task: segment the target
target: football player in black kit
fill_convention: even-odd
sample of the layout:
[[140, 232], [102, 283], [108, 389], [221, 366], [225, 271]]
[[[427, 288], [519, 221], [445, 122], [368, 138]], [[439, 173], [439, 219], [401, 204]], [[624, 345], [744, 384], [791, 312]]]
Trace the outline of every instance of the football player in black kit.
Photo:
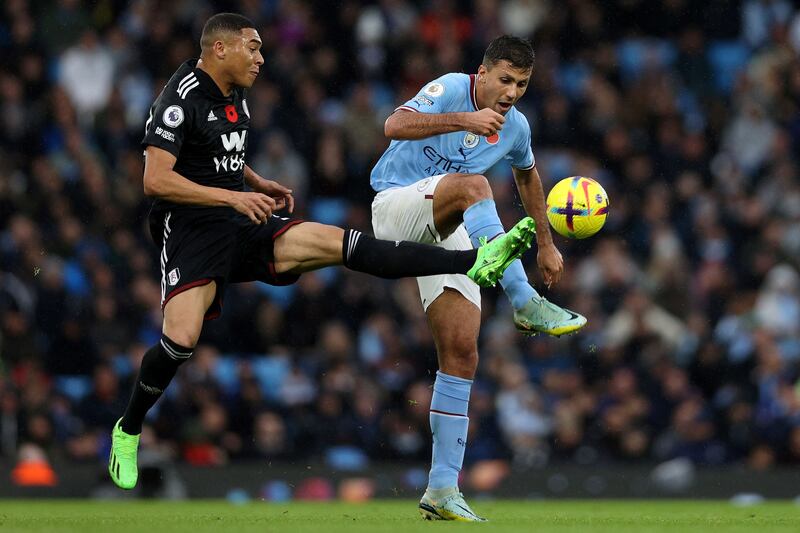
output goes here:
[[226, 283], [258, 281], [279, 285], [294, 283], [301, 273], [333, 265], [343, 265], [354, 270], [388, 278], [455, 273], [465, 274], [481, 286], [494, 286], [507, 266], [528, 248], [535, 232], [533, 220], [525, 218], [511, 231], [476, 250], [454, 251], [415, 243], [382, 241], [355, 231], [274, 215], [279, 209], [294, 210], [291, 190], [259, 176], [245, 162], [249, 116], [245, 90], [253, 84], [263, 63], [260, 37], [252, 22], [238, 14], [222, 13], [209, 18], [202, 31], [200, 59], [187, 61], [173, 75], [151, 108], [142, 144], [145, 150], [144, 193], [155, 198], [149, 218], [151, 235], [160, 248], [163, 324], [161, 340], [146, 352], [126, 412], [113, 428], [109, 470], [112, 479], [120, 488], [132, 489], [137, 481], [137, 450], [143, 420], [182, 364], [191, 356], [205, 321], [220, 315]]

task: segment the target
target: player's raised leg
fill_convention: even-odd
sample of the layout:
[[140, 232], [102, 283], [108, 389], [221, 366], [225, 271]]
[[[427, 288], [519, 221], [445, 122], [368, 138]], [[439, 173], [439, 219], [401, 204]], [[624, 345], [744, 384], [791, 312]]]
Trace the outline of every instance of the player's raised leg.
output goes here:
[[[436, 188], [433, 197], [433, 211], [436, 227], [440, 234], [446, 235], [453, 231], [462, 221], [469, 234], [473, 246], [479, 246], [482, 238], [493, 239], [505, 233], [497, 212], [489, 183], [484, 176], [476, 174], [448, 174], [441, 179]], [[500, 282], [514, 309], [514, 321], [517, 329], [527, 334], [545, 333], [558, 336], [576, 331], [585, 325], [586, 319], [578, 314], [560, 307], [541, 297], [530, 284], [521, 261], [517, 260], [510, 264]]]
[[534, 235], [534, 225], [532, 219], [526, 217], [500, 239], [482, 245], [476, 250], [450, 250], [414, 242], [380, 240], [353, 230], [309, 222], [293, 226], [277, 238], [274, 244], [275, 269], [279, 273], [289, 272], [300, 273], [334, 265], [343, 265], [351, 269], [389, 279], [446, 274], [466, 274], [480, 286], [492, 286], [502, 277], [505, 270], [529, 247]]
[[439, 368], [434, 384], [430, 410], [430, 423], [433, 436], [432, 457], [428, 486], [419, 504], [419, 510], [424, 518], [432, 520], [452, 520], [474, 522], [481, 522], [486, 520], [473, 512], [458, 489], [458, 479], [465, 453], [468, 427], [468, 406], [472, 382], [478, 363], [477, 341], [480, 324], [480, 309], [456, 290], [446, 288], [427, 309], [427, 316], [434, 337], [439, 363]]
[[161, 396], [175, 375], [179, 366], [189, 359], [200, 335], [205, 314], [215, 297], [217, 288], [214, 280], [206, 284], [192, 288], [175, 295], [165, 304], [162, 338], [145, 353], [127, 409], [112, 431], [112, 442], [108, 468], [111, 478], [118, 487], [129, 490], [135, 487], [138, 477], [137, 457], [139, 440], [144, 419], [149, 410]]

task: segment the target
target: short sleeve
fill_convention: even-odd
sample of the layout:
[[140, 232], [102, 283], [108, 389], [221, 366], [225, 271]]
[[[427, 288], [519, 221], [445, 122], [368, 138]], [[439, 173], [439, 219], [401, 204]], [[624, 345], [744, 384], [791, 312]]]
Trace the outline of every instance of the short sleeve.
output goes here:
[[418, 92], [416, 96], [394, 110], [402, 110], [427, 113], [440, 113], [449, 112], [453, 109], [454, 103], [459, 101], [458, 95], [459, 87], [455, 78], [451, 75], [446, 75], [432, 81], [427, 84]]
[[141, 144], [143, 149], [149, 146], [155, 146], [171, 153], [177, 158], [184, 140], [191, 128], [192, 118], [190, 111], [186, 106], [186, 102], [182, 100], [183, 106], [176, 101], [171, 101], [164, 98], [165, 94], [163, 92], [151, 108], [145, 128], [145, 134]]
[[517, 141], [512, 149], [506, 157], [514, 168], [521, 170], [531, 170], [535, 165], [535, 159], [532, 151], [531, 142], [531, 134], [530, 127], [525, 117], [520, 115], [521, 121], [520, 131], [517, 137]]

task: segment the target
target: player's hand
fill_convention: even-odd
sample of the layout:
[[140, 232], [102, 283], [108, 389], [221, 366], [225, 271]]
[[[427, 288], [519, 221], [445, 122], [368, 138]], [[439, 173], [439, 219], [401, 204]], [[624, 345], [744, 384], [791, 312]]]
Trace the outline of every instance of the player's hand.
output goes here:
[[257, 224], [265, 223], [276, 208], [276, 203], [274, 199], [267, 195], [259, 192], [233, 192], [229, 200], [230, 206], [239, 212], [247, 216], [252, 221]]
[[275, 181], [262, 178], [259, 177], [258, 181], [252, 184], [254, 190], [267, 195], [274, 199], [276, 204], [275, 211], [287, 208], [289, 213], [292, 213], [294, 208], [294, 199], [292, 195], [292, 190], [282, 185]]
[[563, 258], [560, 252], [553, 243], [548, 245], [539, 246], [537, 256], [537, 263], [544, 281], [548, 288], [560, 281], [564, 269]]
[[478, 111], [472, 112], [467, 114], [467, 122], [465, 130], [480, 136], [491, 136], [501, 130], [505, 121], [505, 117], [489, 108], [485, 108]]

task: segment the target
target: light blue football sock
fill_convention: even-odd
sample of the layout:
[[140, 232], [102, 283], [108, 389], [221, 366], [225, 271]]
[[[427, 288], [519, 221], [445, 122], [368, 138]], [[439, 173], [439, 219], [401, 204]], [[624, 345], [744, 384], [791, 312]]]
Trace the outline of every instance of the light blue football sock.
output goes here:
[[433, 489], [458, 487], [458, 477], [462, 467], [465, 450], [469, 420], [467, 414], [472, 380], [456, 377], [437, 371], [430, 411], [430, 423], [433, 436], [432, 459], [428, 488]]
[[[505, 232], [496, 210], [495, 202], [491, 199], [486, 199], [473, 204], [465, 210], [463, 216], [464, 224], [470, 237], [473, 247], [480, 247], [479, 238], [485, 235], [489, 240]], [[532, 298], [540, 296], [530, 284], [521, 261], [517, 258], [505, 271], [500, 283], [515, 310], [521, 309]]]

